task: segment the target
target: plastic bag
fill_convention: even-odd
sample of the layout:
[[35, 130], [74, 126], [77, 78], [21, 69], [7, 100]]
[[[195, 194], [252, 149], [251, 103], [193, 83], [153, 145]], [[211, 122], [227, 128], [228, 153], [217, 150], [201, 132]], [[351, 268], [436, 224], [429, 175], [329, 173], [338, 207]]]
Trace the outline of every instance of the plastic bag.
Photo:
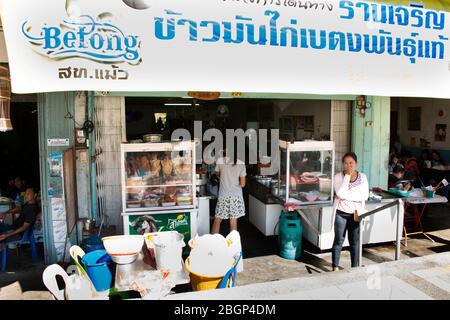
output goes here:
[[[238, 231], [234, 230], [228, 234], [226, 238], [227, 240], [231, 241], [230, 248], [230, 249], [233, 253], [233, 256], [237, 256], [239, 257], [242, 251], [242, 248], [240, 235]], [[238, 265], [237, 265], [236, 269], [238, 273], [242, 272], [244, 268], [243, 263], [243, 256], [239, 261]]]

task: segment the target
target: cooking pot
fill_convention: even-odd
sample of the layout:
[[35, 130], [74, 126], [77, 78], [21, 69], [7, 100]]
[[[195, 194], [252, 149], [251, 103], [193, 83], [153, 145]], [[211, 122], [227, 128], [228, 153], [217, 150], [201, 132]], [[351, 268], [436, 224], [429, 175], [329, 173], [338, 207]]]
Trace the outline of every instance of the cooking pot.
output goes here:
[[271, 178], [269, 177], [259, 177], [261, 178], [257, 178], [257, 181], [261, 184], [266, 185], [264, 186], [270, 187], [271, 182]]
[[90, 232], [94, 229], [96, 222], [96, 220], [94, 219], [83, 219], [83, 227], [86, 232]]
[[197, 185], [196, 188], [196, 190], [198, 194], [198, 196], [205, 196], [207, 194], [207, 190], [206, 185]]
[[196, 179], [199, 180], [203, 180], [207, 179], [207, 174], [205, 173], [197, 173], [196, 175]]
[[276, 196], [284, 197], [286, 194], [286, 186], [285, 184], [281, 184], [281, 188], [280, 190], [279, 185], [277, 181], [276, 183], [272, 183], [271, 188], [271, 193]]
[[162, 138], [162, 135], [160, 134], [146, 134], [148, 135], [144, 135], [143, 138], [144, 142], [156, 143], [161, 142]]

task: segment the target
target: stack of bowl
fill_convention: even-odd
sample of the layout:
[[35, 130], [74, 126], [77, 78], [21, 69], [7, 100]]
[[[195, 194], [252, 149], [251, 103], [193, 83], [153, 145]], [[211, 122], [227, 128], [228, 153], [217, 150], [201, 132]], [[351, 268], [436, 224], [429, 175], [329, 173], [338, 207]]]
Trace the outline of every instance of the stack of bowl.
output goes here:
[[106, 251], [111, 257], [114, 262], [118, 264], [129, 264], [134, 262], [137, 258], [142, 249], [144, 242], [144, 237], [141, 235], [122, 235], [120, 236], [114, 236], [102, 238], [103, 243]]

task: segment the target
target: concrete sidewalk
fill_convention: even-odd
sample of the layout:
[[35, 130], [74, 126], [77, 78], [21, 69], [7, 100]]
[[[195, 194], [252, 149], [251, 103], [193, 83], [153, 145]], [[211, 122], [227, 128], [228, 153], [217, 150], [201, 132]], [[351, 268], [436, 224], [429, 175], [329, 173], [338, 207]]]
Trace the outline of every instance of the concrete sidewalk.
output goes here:
[[[394, 263], [395, 243], [388, 243], [364, 246], [362, 263], [365, 268], [350, 270], [350, 255], [347, 249], [343, 251], [340, 265], [346, 270], [335, 273], [331, 271], [331, 255], [329, 251], [321, 252], [305, 241], [304, 250], [300, 258], [296, 261], [282, 259], [278, 254], [279, 250], [276, 237], [266, 237], [247, 221], [240, 221], [240, 231], [242, 235], [244, 255], [244, 272], [237, 276], [237, 288], [230, 290], [234, 293], [228, 296], [227, 291], [210, 292], [203, 297], [201, 293], [190, 293], [189, 299], [212, 299], [219, 294], [221, 299], [275, 299], [354, 299], [358, 297], [362, 299], [423, 299], [427, 298], [438, 299], [449, 299], [449, 272], [447, 268], [450, 263], [443, 253], [450, 253], [450, 207], [445, 205], [437, 205], [428, 208], [423, 220], [424, 228], [435, 242], [433, 242], [421, 235], [414, 236], [408, 240], [408, 246], [401, 245], [400, 261]], [[43, 248], [38, 246], [40, 261], [35, 265], [30, 264], [31, 256], [29, 248], [21, 248], [19, 257], [11, 250], [8, 260], [7, 273], [0, 273], [0, 299], [48, 299], [49, 295], [42, 281], [42, 273], [45, 268], [43, 261]], [[185, 295], [180, 293], [168, 299], [176, 299]], [[184, 292], [189, 290], [188, 285], [176, 292]]]
[[323, 273], [323, 274], [241, 286], [229, 289], [184, 293], [169, 296], [165, 299], [174, 300], [238, 300], [242, 299], [259, 300], [326, 300], [330, 299], [351, 300], [450, 300], [450, 252], [422, 257], [385, 263], [343, 271]]

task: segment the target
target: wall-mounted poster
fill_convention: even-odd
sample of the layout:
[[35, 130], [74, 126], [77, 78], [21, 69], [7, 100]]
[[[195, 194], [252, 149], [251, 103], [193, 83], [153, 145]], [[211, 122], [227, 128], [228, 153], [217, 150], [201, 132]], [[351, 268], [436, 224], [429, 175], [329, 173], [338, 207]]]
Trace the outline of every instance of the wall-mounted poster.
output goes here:
[[296, 116], [298, 117], [295, 117], [295, 128], [298, 130], [304, 130], [305, 128], [305, 117], [300, 116]]
[[409, 107], [408, 110], [408, 130], [411, 131], [420, 131], [421, 129], [421, 107]]
[[446, 141], [446, 129], [447, 125], [445, 124], [436, 124], [435, 133], [435, 141]]
[[292, 131], [293, 129], [293, 121], [292, 117], [282, 117], [280, 120], [280, 129], [284, 131]]
[[313, 132], [314, 130], [314, 116], [297, 116], [295, 117], [294, 118], [294, 123], [295, 129], [300, 130], [308, 131]]
[[305, 126], [304, 130], [306, 131], [313, 132], [314, 130], [314, 116], [304, 116]]
[[51, 154], [49, 157], [49, 163], [50, 173], [50, 177], [61, 177], [62, 171], [62, 154]]

